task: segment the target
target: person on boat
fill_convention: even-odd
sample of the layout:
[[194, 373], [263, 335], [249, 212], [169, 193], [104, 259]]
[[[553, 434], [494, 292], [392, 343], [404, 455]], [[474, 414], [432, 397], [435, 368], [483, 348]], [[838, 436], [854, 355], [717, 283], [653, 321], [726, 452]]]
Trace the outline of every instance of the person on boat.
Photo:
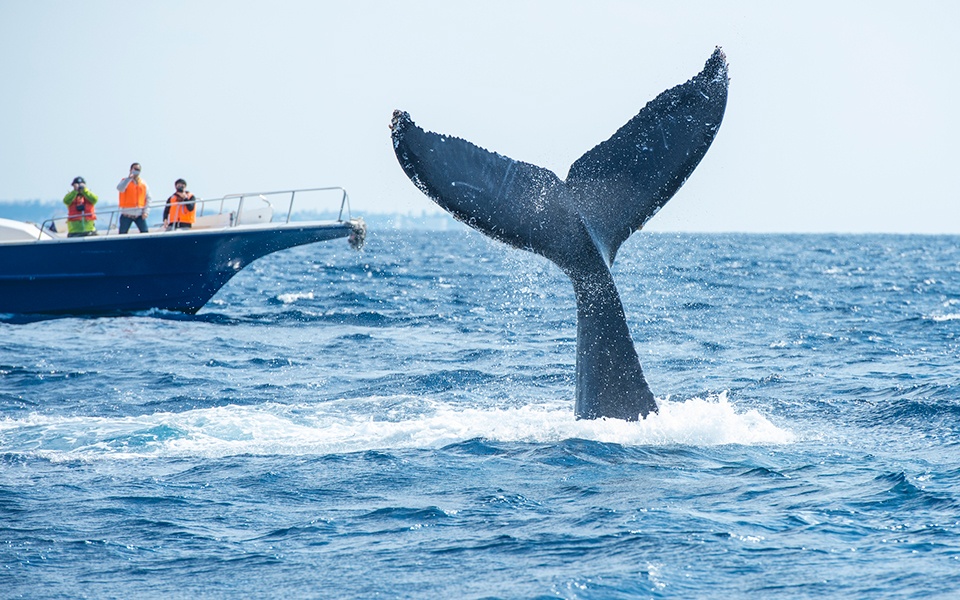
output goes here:
[[175, 182], [176, 192], [168, 198], [163, 217], [165, 227], [168, 229], [188, 229], [192, 227], [195, 222], [196, 214], [196, 204], [194, 194], [186, 190], [187, 182], [181, 178]]
[[63, 202], [68, 208], [67, 226], [68, 230], [68, 237], [78, 237], [96, 235], [95, 226], [96, 217], [95, 206], [99, 198], [86, 188], [85, 181], [82, 177], [76, 177], [72, 182], [73, 189], [65, 195]]
[[138, 163], [132, 163], [128, 177], [121, 180], [117, 187], [119, 194], [120, 217], [119, 222], [119, 234], [126, 234], [129, 230], [131, 224], [136, 224], [138, 229], [142, 233], [146, 233], [148, 229], [146, 220], [148, 215], [151, 198], [146, 182], [140, 176], [142, 166]]

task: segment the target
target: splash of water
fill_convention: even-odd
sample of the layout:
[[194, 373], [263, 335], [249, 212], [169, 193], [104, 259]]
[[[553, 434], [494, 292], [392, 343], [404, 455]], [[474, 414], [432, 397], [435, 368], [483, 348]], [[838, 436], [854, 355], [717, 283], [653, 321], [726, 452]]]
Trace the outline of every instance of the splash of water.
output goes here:
[[[739, 413], [723, 392], [719, 396], [681, 401], [659, 400], [660, 413], [638, 422], [604, 419], [589, 421], [575, 420], [567, 402], [510, 408], [467, 408], [416, 398], [374, 398], [344, 400], [316, 405], [290, 405], [230, 406], [133, 417], [52, 417], [36, 415], [20, 420], [0, 420], [0, 451], [41, 456], [53, 460], [85, 460], [183, 456], [221, 457], [243, 454], [268, 455], [321, 455], [391, 449], [438, 448], [476, 438], [499, 442], [555, 443], [574, 438], [633, 446], [656, 445], [690, 445], [694, 446], [787, 444], [795, 441], [796, 435], [775, 425], [755, 409]], [[384, 408], [405, 400], [418, 407], [413, 413], [398, 415]]]

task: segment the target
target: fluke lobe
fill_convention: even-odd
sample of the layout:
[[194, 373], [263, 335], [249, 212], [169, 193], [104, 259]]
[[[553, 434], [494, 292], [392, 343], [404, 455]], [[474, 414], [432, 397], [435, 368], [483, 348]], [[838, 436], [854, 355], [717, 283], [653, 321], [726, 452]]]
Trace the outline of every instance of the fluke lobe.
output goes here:
[[697, 76], [658, 95], [611, 137], [583, 155], [571, 167], [565, 181], [549, 170], [484, 150], [468, 141], [423, 130], [403, 111], [394, 111], [391, 127], [396, 156], [405, 173], [418, 188], [457, 219], [506, 244], [540, 254], [555, 263], [572, 281], [577, 303], [576, 418], [589, 419], [605, 417], [637, 421], [658, 408], [642, 372], [625, 317], [623, 306], [610, 270], [620, 245], [635, 231], [641, 228], [680, 188], [707, 152], [721, 124], [727, 100], [728, 70], [725, 55], [718, 47]]

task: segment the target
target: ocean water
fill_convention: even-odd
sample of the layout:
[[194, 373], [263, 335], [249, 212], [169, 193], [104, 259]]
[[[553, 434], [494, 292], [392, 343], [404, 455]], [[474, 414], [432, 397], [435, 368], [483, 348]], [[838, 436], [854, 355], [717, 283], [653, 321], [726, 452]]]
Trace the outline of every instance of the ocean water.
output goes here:
[[744, 235], [637, 234], [622, 248], [614, 270], [643, 367], [660, 404], [660, 413], [642, 422], [574, 421], [575, 308], [571, 287], [557, 269], [539, 257], [509, 249], [471, 232], [371, 232], [365, 252], [356, 255], [341, 241], [298, 248], [264, 258], [243, 271], [195, 316], [153, 311], [119, 318], [3, 319], [0, 323], [0, 598], [823, 598], [954, 598], [960, 583], [960, 238], [920, 236]]

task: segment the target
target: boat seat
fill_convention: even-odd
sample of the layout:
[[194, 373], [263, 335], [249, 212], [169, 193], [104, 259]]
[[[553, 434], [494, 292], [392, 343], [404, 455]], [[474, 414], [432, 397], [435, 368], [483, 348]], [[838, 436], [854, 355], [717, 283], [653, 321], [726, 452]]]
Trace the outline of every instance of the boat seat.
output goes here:
[[245, 225], [271, 222], [273, 215], [273, 208], [268, 206], [266, 207], [249, 210], [245, 210], [239, 213], [239, 217], [233, 212], [196, 217], [193, 229], [210, 229], [225, 228], [234, 225]]
[[192, 229], [217, 229], [229, 227], [232, 224], [234, 213], [230, 212], [231, 213], [225, 213], [203, 216], [197, 216], [193, 225]]
[[271, 222], [273, 215], [273, 210], [271, 206], [265, 206], [265, 207], [254, 209], [244, 209], [239, 215], [237, 225], [245, 225]]
[[53, 221], [53, 232], [59, 234], [66, 234], [68, 231], [67, 218], [58, 218]]

